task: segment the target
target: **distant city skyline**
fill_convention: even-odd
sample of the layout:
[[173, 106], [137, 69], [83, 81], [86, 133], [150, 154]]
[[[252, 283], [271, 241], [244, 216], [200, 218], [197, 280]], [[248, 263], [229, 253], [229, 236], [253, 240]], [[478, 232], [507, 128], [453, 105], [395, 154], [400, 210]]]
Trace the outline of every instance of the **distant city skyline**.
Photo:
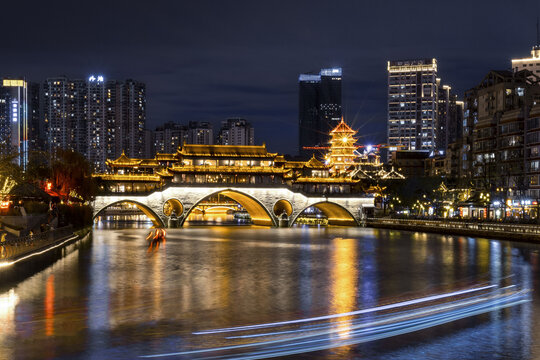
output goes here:
[[[443, 79], [451, 85], [459, 97], [490, 69], [510, 69], [510, 59], [527, 57], [536, 40], [537, 2], [525, 1], [513, 7], [502, 1], [436, 3], [421, 1], [411, 4], [395, 1], [383, 3], [339, 2], [330, 7], [318, 1], [271, 4], [236, 1], [229, 3], [175, 3], [149, 8], [140, 4], [102, 3], [98, 1], [78, 6], [65, 2], [37, 5], [28, 10], [24, 5], [11, 2], [3, 5], [4, 13], [25, 14], [25, 31], [16, 37], [7, 37], [2, 41], [1, 76], [43, 82], [46, 78], [64, 74], [71, 79], [99, 73], [111, 79], [135, 78], [147, 85], [147, 127], [152, 128], [170, 121], [209, 121], [216, 124], [229, 117], [242, 117], [250, 120], [259, 133], [258, 142], [266, 142], [271, 150], [295, 153], [298, 146], [297, 109], [297, 74], [325, 67], [341, 67], [348, 78], [343, 82], [343, 115], [352, 127], [359, 130], [360, 142], [385, 142], [386, 132], [386, 62], [391, 59], [437, 58]], [[10, 16], [4, 19], [0, 27], [4, 34], [19, 26], [19, 18]], [[423, 42], [412, 42], [399, 32], [422, 34]], [[80, 27], [81, 23], [97, 23], [100, 27]], [[322, 19], [340, 19], [326, 26]], [[506, 26], [500, 26], [499, 20], [504, 18]], [[95, 11], [105, 5], [108, 11]], [[434, 12], [446, 16], [430, 16]], [[479, 24], [479, 16], [487, 20]], [[280, 19], [280, 26], [276, 27], [276, 18]], [[426, 32], [429, 27], [438, 31]]]

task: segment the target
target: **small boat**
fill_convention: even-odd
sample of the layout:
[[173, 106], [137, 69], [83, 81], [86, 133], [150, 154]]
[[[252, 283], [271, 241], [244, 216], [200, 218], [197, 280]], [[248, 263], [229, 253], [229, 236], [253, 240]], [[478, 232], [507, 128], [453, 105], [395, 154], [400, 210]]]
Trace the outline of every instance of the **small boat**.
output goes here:
[[154, 228], [156, 229], [152, 229], [146, 238], [149, 244], [149, 248], [152, 248], [155, 244], [156, 248], [159, 247], [159, 244], [166, 241], [166, 230], [163, 228]]

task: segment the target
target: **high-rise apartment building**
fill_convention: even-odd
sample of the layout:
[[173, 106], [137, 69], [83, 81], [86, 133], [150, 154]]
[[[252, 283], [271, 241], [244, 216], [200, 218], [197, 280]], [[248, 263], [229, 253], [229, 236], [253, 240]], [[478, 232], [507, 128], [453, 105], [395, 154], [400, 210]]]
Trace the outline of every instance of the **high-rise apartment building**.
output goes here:
[[213, 128], [212, 124], [208, 122], [204, 122], [190, 121], [188, 127], [188, 139], [187, 144], [196, 144], [213, 145], [214, 139], [213, 132]]
[[104, 97], [103, 101], [104, 105], [103, 111], [105, 112], [104, 120], [105, 142], [105, 155], [106, 159], [115, 159], [120, 156], [120, 155], [125, 148], [124, 137], [126, 135], [123, 127], [122, 100], [123, 99], [122, 92], [123, 86], [122, 82], [114, 80], [107, 80], [104, 86]]
[[96, 76], [92, 75], [86, 80], [72, 80], [65, 77], [51, 78], [46, 81], [43, 87], [43, 106], [45, 129], [47, 136], [47, 149], [52, 153], [58, 148], [74, 150], [82, 154], [89, 160], [96, 171], [105, 171], [105, 159], [116, 158], [124, 151], [130, 157], [143, 158], [146, 150], [144, 144], [145, 139], [146, 105], [145, 84], [132, 80], [121, 82], [113, 80], [107, 80], [101, 75]]
[[528, 70], [521, 70], [516, 72], [492, 70], [486, 75], [480, 84], [466, 92], [462, 146], [460, 176], [466, 179], [472, 180], [477, 189], [491, 193], [494, 200], [505, 201], [509, 198], [523, 198], [528, 195], [534, 199], [540, 199], [540, 78]]
[[145, 152], [144, 139], [144, 132], [146, 121], [146, 88], [145, 84], [131, 79], [127, 79], [122, 86], [122, 130], [123, 148], [127, 156], [135, 158], [142, 158]]
[[90, 76], [87, 83], [86, 93], [85, 116], [87, 131], [87, 145], [86, 156], [94, 169], [102, 172], [105, 168], [105, 162], [107, 159], [107, 153], [108, 143], [107, 138], [108, 122], [106, 118], [106, 95], [105, 82], [103, 76]]
[[222, 145], [254, 145], [254, 129], [249, 122], [244, 119], [240, 118], [231, 118], [222, 122], [222, 126], [219, 132], [217, 139], [217, 144]]
[[177, 151], [178, 147], [188, 142], [188, 128], [187, 126], [172, 122], [168, 122], [163, 125], [156, 128], [154, 132], [154, 148], [156, 153], [174, 153]]
[[57, 148], [74, 150], [86, 156], [87, 141], [87, 130], [85, 118], [86, 98], [86, 82], [80, 79], [72, 80], [65, 77], [57, 77], [55, 78], [48, 78], [43, 85], [43, 112], [46, 149], [52, 154]]
[[329, 69], [323, 69], [317, 74], [300, 74], [299, 79], [299, 149], [300, 154], [307, 157], [314, 152], [304, 147], [326, 146], [330, 140], [329, 131], [339, 124], [342, 114], [342, 68], [331, 68]]

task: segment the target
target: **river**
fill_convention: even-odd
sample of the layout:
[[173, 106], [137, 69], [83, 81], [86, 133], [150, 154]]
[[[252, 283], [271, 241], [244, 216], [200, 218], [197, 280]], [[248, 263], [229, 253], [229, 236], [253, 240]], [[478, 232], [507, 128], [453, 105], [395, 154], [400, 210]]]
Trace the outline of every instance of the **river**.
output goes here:
[[[94, 229], [92, 235], [80, 249], [65, 256], [51, 266], [0, 295], [0, 359], [52, 358], [67, 359], [90, 359], [133, 358], [229, 345], [221, 340], [194, 334], [203, 330], [339, 314], [430, 294], [450, 291], [464, 284], [479, 283], [509, 276], [530, 289], [538, 290], [540, 279], [539, 246], [484, 239], [362, 228], [314, 228], [210, 227], [169, 229], [166, 242], [158, 249], [149, 250], [145, 241], [146, 229]], [[534, 291], [530, 302], [411, 333], [354, 345], [338, 347], [286, 357], [292, 359], [540, 359], [540, 296]], [[201, 355], [175, 355], [167, 358], [193, 358]]]

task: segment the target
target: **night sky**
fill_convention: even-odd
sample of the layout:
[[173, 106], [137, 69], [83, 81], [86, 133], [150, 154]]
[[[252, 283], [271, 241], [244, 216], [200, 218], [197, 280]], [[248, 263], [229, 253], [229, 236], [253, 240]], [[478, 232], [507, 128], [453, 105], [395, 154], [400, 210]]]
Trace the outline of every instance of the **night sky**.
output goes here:
[[294, 154], [297, 149], [298, 125], [298, 74], [339, 65], [343, 68], [343, 107], [345, 119], [357, 129], [363, 143], [385, 142], [386, 133], [386, 60], [393, 59], [436, 57], [443, 82], [452, 86], [460, 97], [466, 89], [475, 86], [490, 69], [510, 69], [510, 58], [528, 56], [536, 40], [536, 20], [539, 9], [539, 1], [257, 1], [111, 1], [30, 2], [18, 1], [2, 2], [0, 23], [0, 76], [25, 76], [32, 81], [42, 81], [48, 77], [63, 75], [75, 78], [85, 78], [91, 74], [101, 74], [110, 79], [136, 79], [147, 83], [147, 127], [151, 129], [167, 121], [186, 122], [193, 120], [213, 122], [217, 132], [219, 121], [232, 116], [246, 117], [255, 127], [256, 143], [266, 142], [270, 150]]

